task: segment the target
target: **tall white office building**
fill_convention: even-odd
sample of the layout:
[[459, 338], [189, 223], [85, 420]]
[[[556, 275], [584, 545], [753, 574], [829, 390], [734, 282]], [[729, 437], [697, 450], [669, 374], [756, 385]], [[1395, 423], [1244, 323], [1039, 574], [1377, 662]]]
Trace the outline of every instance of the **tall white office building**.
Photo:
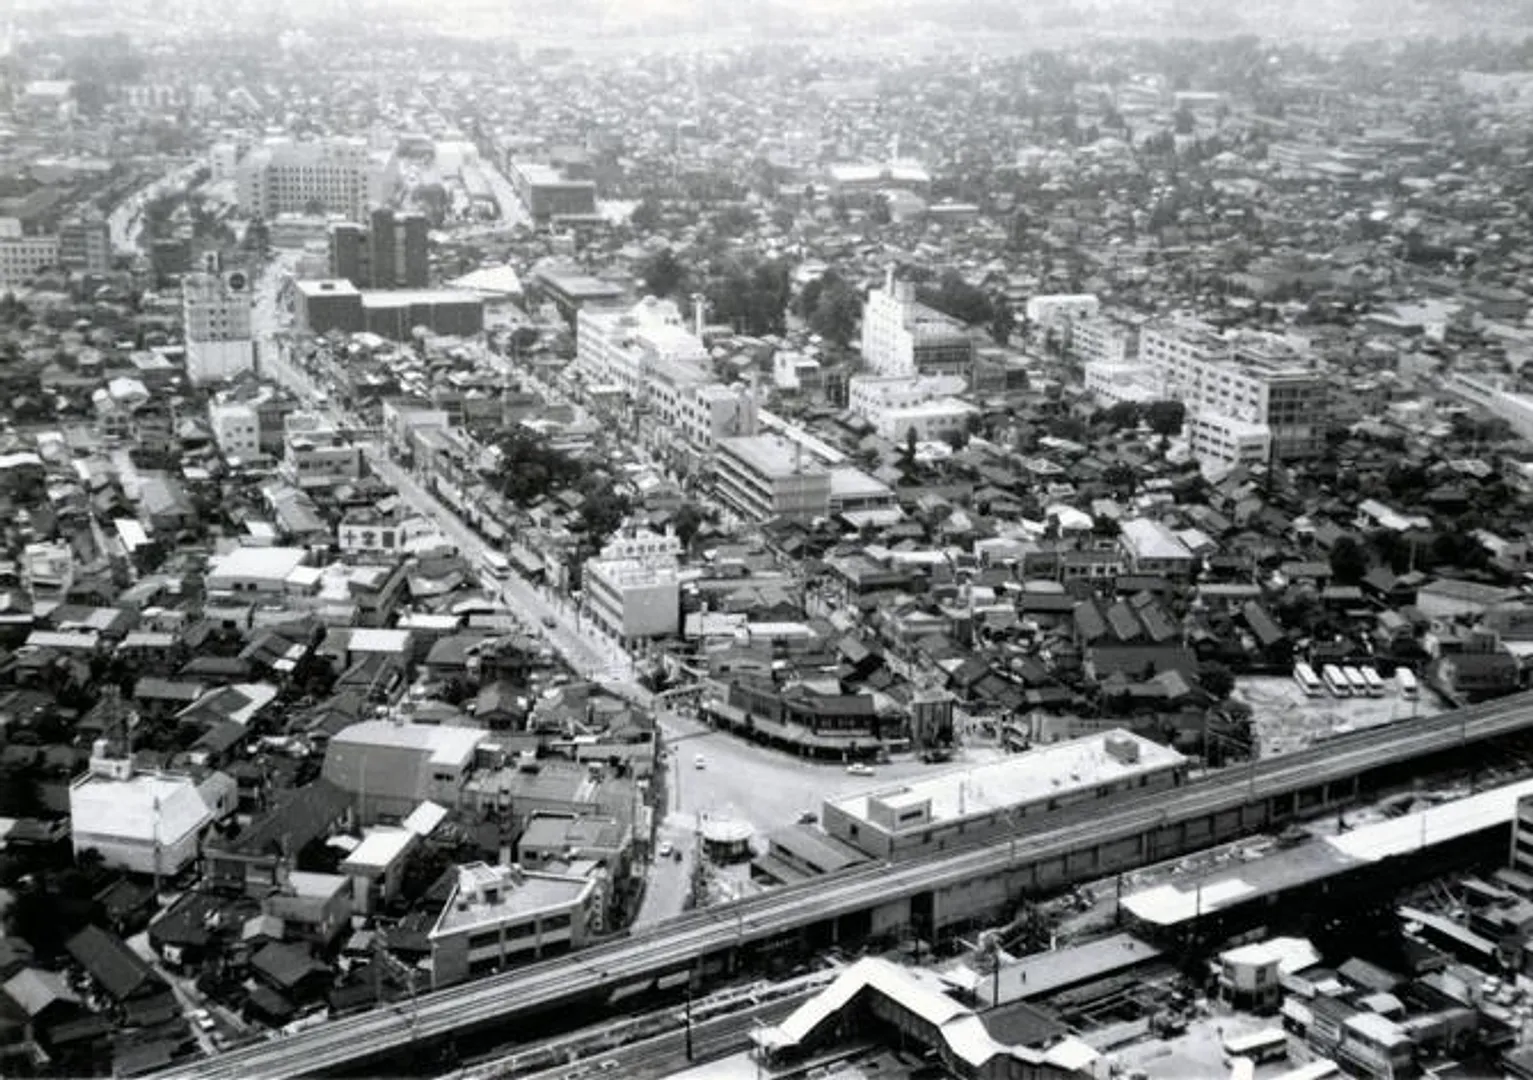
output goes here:
[[219, 271], [211, 270], [184, 275], [182, 285], [187, 377], [195, 385], [205, 385], [227, 381], [255, 367], [255, 346], [252, 327], [253, 290], [247, 273], [242, 270]]
[[883, 288], [871, 290], [864, 306], [861, 331], [861, 352], [871, 374], [890, 377], [923, 374], [952, 374], [967, 377], [971, 374], [974, 345], [960, 323], [916, 301], [914, 284], [895, 280], [891, 269]]
[[364, 220], [371, 207], [389, 203], [398, 180], [398, 165], [389, 154], [374, 152], [363, 138], [333, 138], [309, 141], [273, 140], [252, 150], [235, 167], [237, 198], [242, 212], [269, 220], [282, 213], [340, 215], [352, 220]]

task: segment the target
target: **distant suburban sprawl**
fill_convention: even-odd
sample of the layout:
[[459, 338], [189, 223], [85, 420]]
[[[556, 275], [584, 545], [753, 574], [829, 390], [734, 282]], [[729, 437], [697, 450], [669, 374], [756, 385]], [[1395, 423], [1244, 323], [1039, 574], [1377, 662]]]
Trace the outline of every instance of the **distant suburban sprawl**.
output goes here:
[[0, 11], [0, 1076], [219, 1079], [374, 1076], [467, 1080], [1298, 1080], [1533, 1076], [1533, 36], [1527, 3], [904, 2], [481, 3], [19, 0]]

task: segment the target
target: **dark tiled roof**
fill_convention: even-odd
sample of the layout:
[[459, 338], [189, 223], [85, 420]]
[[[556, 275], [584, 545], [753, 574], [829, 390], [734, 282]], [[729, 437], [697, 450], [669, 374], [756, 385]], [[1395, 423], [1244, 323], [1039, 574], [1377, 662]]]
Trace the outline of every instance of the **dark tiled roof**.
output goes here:
[[119, 1001], [123, 1001], [157, 984], [164, 985], [153, 970], [119, 938], [93, 925], [88, 925], [65, 943], [66, 950], [107, 994]]
[[227, 846], [227, 850], [245, 854], [262, 854], [283, 847], [294, 855], [308, 843], [328, 833], [332, 823], [346, 811], [350, 804], [350, 796], [327, 780], [319, 779], [303, 787], [290, 791], [268, 812], [256, 820]]

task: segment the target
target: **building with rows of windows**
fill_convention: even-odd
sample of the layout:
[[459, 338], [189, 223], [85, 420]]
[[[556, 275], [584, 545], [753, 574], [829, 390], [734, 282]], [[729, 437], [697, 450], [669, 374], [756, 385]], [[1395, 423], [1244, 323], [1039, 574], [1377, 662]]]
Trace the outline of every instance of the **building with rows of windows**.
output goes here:
[[365, 140], [357, 138], [332, 138], [309, 141], [273, 140], [250, 151], [236, 166], [236, 192], [241, 211], [270, 220], [282, 213], [341, 215], [353, 221], [363, 221], [371, 207], [389, 203], [398, 179], [398, 168], [391, 156], [373, 152]]
[[861, 352], [870, 372], [884, 376], [906, 376], [918, 374], [952, 374], [967, 377], [971, 374], [974, 356], [974, 342], [958, 322], [916, 301], [914, 284], [895, 280], [891, 269], [883, 288], [871, 290], [864, 307], [861, 336]]
[[1172, 319], [1147, 324], [1140, 333], [1139, 360], [1152, 371], [1166, 398], [1182, 401], [1187, 407], [1188, 435], [1194, 455], [1202, 461], [1225, 465], [1316, 457], [1323, 451], [1328, 392], [1324, 375], [1279, 337], [1253, 333], [1225, 337], [1198, 320]]

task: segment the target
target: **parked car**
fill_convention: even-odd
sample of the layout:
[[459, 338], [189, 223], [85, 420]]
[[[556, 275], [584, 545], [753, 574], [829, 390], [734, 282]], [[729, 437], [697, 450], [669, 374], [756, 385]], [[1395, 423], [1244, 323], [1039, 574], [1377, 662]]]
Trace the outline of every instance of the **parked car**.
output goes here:
[[657, 854], [661, 857], [670, 857], [674, 850], [674, 846], [670, 841], [665, 841], [660, 844], [657, 849]]
[[869, 765], [862, 763], [854, 763], [846, 766], [846, 772], [851, 775], [862, 777], [869, 777], [875, 775], [875, 770]]

